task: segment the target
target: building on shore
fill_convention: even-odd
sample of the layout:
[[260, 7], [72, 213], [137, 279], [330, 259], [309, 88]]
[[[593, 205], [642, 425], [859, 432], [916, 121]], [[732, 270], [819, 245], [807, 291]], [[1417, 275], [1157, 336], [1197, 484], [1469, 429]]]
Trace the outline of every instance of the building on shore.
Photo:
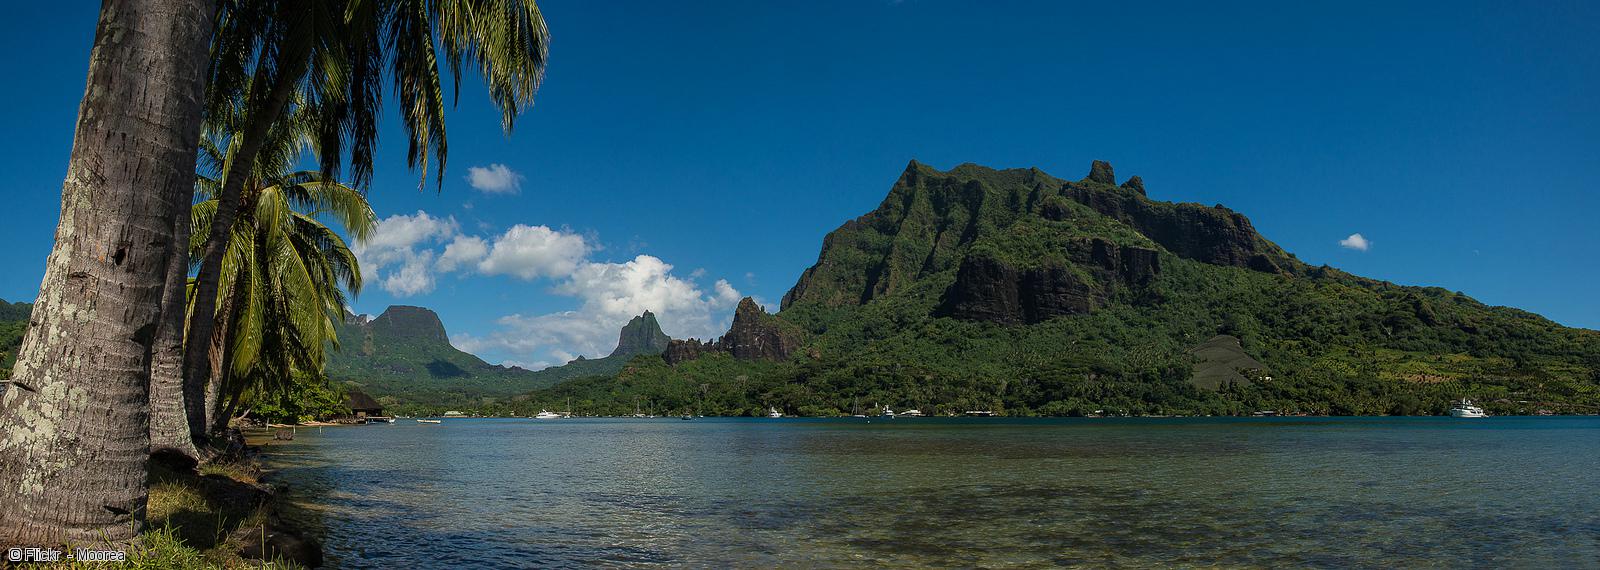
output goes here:
[[382, 405], [376, 400], [363, 392], [356, 390], [351, 390], [346, 397], [346, 406], [350, 408], [351, 415], [341, 419], [363, 422], [370, 417], [384, 417]]

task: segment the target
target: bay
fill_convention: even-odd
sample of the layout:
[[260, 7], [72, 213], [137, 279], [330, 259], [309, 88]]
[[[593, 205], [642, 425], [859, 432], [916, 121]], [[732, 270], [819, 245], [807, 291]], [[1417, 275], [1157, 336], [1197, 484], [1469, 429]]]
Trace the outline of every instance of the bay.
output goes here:
[[292, 442], [274, 442], [265, 450], [271, 481], [288, 485], [286, 516], [323, 542], [330, 568], [659, 567], [1173, 567], [1596, 567], [1600, 562], [1600, 417], [1507, 418], [1472, 419], [1432, 418], [856, 419], [448, 419], [437, 425], [412, 423], [300, 430]]

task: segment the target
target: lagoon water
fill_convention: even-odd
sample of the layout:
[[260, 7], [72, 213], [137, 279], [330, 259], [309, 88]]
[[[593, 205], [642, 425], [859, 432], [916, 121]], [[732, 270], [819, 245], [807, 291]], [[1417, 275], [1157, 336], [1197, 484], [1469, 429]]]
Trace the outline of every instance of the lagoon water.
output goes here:
[[268, 445], [269, 480], [289, 484], [290, 515], [323, 541], [331, 568], [472, 568], [594, 566], [727, 567], [1052, 567], [1056, 566], [1395, 567], [1423, 566], [1568, 568], [1600, 566], [1600, 417], [1462, 419], [1434, 418], [1113, 419], [1023, 420], [989, 419], [653, 419], [448, 419], [438, 426], [413, 423], [299, 430], [297, 440]]

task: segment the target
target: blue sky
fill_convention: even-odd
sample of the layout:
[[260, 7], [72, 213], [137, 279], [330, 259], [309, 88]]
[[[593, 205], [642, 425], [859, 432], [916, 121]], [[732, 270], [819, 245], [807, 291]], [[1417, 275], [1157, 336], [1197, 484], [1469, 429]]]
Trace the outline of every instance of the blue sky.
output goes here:
[[[354, 308], [374, 315], [395, 302], [436, 308], [460, 345], [492, 361], [540, 365], [609, 351], [625, 314], [652, 308], [673, 336], [716, 335], [741, 294], [774, 303], [816, 257], [824, 233], [876, 206], [910, 158], [944, 169], [968, 161], [998, 167], [1038, 167], [1063, 178], [1081, 178], [1093, 158], [1112, 161], [1120, 177], [1142, 174], [1152, 198], [1227, 205], [1248, 215], [1263, 233], [1307, 261], [1401, 283], [1443, 286], [1494, 304], [1522, 307], [1569, 325], [1600, 329], [1599, 264], [1600, 148], [1600, 2], [1150, 3], [1146, 4], [904, 1], [653, 3], [541, 1], [553, 35], [549, 73], [536, 101], [508, 138], [475, 78], [463, 82], [460, 104], [449, 118], [450, 165], [442, 191], [418, 188], [391, 105], [371, 201], [390, 231], [362, 255], [377, 268]], [[8, 214], [0, 229], [0, 299], [29, 300], [35, 295], [51, 240], [96, 13], [92, 2], [13, 6], [0, 26], [7, 136], [0, 138], [0, 186], [8, 193]], [[1365, 252], [1339, 245], [1355, 232], [1369, 240]]]

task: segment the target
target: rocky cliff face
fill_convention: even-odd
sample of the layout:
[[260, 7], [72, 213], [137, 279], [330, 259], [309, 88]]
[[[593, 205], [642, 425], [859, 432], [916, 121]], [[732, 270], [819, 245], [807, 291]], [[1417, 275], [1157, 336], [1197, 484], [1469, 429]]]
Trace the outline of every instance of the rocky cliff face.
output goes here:
[[780, 323], [767, 314], [753, 299], [747, 297], [742, 299], [736, 310], [733, 322], [728, 333], [722, 337], [721, 343], [725, 349], [737, 358], [748, 360], [784, 360], [799, 347], [799, 338], [797, 334], [782, 327]]
[[785, 326], [747, 296], [738, 305], [729, 331], [720, 339], [704, 343], [697, 339], [671, 340], [662, 356], [668, 363], [673, 365], [713, 352], [725, 352], [740, 360], [763, 360], [780, 361], [786, 359], [800, 347], [799, 333]]
[[[805, 271], [783, 300], [784, 309], [800, 301], [827, 306], [860, 305], [892, 293], [929, 276], [952, 270], [965, 277], [961, 286], [975, 293], [976, 277], [987, 271], [1004, 280], [1005, 272], [991, 260], [1018, 270], [1017, 283], [1033, 280], [1043, 298], [1058, 298], [1064, 308], [1081, 306], [1083, 283], [1071, 283], [1065, 274], [1024, 260], [968, 259], [979, 243], [1002, 241], [998, 250], [1043, 258], [1073, 253], [1016, 247], [1018, 239], [1033, 239], [1055, 248], [1067, 247], [1060, 242], [1072, 237], [1122, 235], [1133, 237], [1113, 240], [1118, 245], [1137, 245], [1150, 250], [1135, 261], [1147, 261], [1164, 252], [1210, 264], [1245, 268], [1268, 273], [1299, 274], [1306, 267], [1255, 231], [1248, 218], [1227, 208], [1153, 201], [1147, 197], [1143, 179], [1135, 176], [1118, 186], [1112, 165], [1096, 160], [1084, 180], [1067, 182], [1033, 169], [995, 170], [967, 164], [942, 172], [913, 161], [876, 210], [841, 226], [826, 237], [817, 263]], [[1057, 224], [1041, 228], [1040, 218]], [[1041, 308], [1059, 305], [1042, 301]]]
[[613, 357], [624, 357], [642, 354], [660, 354], [664, 352], [671, 340], [666, 334], [662, 332], [654, 314], [646, 310], [641, 316], [634, 317], [621, 329], [617, 348], [608, 356]]
[[947, 290], [936, 315], [1009, 324], [1033, 324], [1059, 316], [1086, 314], [1104, 305], [1120, 289], [1138, 291], [1151, 282], [1160, 271], [1159, 251], [1133, 246], [1120, 246], [1101, 238], [1089, 238], [1069, 249], [1068, 263], [1049, 263], [1023, 271], [982, 253], [965, 258], [957, 272], [955, 283]]
[[[1066, 184], [1061, 189], [1061, 195], [1129, 226], [1178, 256], [1216, 265], [1241, 267], [1273, 273], [1297, 269], [1301, 264], [1281, 249], [1261, 236], [1245, 216], [1220, 205], [1206, 207], [1198, 204], [1157, 202], [1146, 198], [1142, 179], [1136, 176], [1119, 188], [1109, 188], [1114, 183], [1109, 164], [1102, 171], [1097, 164], [1088, 179], [1100, 184]], [[1048, 218], [1061, 213], [1047, 208], [1043, 213]]]
[[675, 365], [679, 363], [695, 359], [707, 353], [718, 351], [715, 340], [704, 342], [694, 338], [688, 339], [675, 339], [670, 341], [668, 346], [662, 355], [664, 360], [670, 365]]
[[436, 313], [426, 308], [414, 306], [395, 305], [388, 308], [378, 317], [365, 325], [368, 331], [393, 338], [403, 338], [432, 342], [449, 343], [445, 327]]

